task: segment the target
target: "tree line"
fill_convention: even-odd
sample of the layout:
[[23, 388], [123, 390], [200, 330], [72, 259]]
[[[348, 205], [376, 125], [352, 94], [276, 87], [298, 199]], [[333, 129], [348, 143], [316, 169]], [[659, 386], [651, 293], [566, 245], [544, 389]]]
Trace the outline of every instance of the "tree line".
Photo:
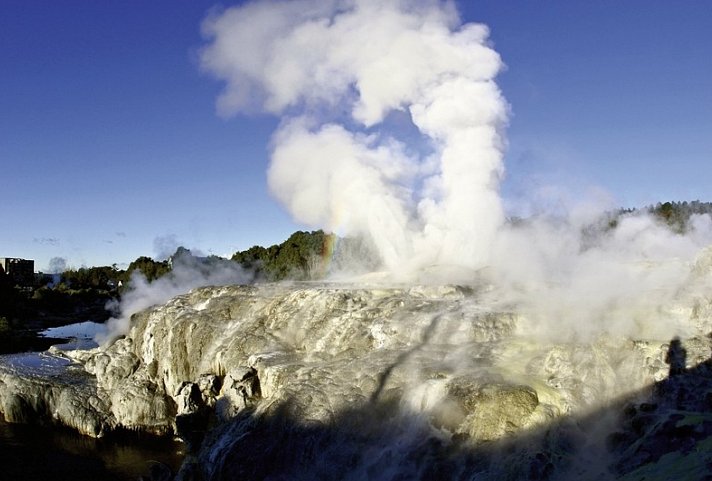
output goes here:
[[[325, 246], [329, 242], [335, 241], [335, 234], [325, 234], [322, 230], [308, 232], [302, 231], [295, 232], [284, 242], [266, 247], [256, 245], [242, 251], [235, 252], [229, 259], [251, 273], [254, 280], [275, 281], [288, 279], [301, 280], [318, 278], [323, 275], [321, 264]], [[119, 269], [115, 264], [111, 266], [87, 267], [66, 270], [59, 275], [59, 281], [54, 287], [77, 289], [97, 289], [112, 290], [126, 285], [135, 271], [140, 271], [149, 282], [170, 273], [178, 259], [192, 258], [191, 265], [196, 268], [210, 269], [227, 261], [217, 256], [197, 257], [184, 247], [179, 247], [173, 255], [164, 260], [156, 260], [147, 256], [142, 256], [131, 262], [126, 269]]]
[[[231, 257], [231, 261], [235, 262], [252, 274], [253, 279], [266, 281], [318, 279], [324, 274], [324, 250], [328, 243], [337, 241], [335, 235], [316, 230], [311, 232], [303, 231], [294, 232], [284, 242], [266, 247], [255, 245], [245, 250], [235, 252]], [[117, 265], [69, 269], [61, 273], [58, 286], [74, 289], [92, 289], [113, 290], [126, 285], [135, 271], [140, 271], [150, 282], [171, 272], [174, 259], [192, 255], [191, 251], [180, 246], [174, 254], [165, 260], [156, 260], [147, 256], [142, 256], [131, 262], [126, 269], [118, 269]], [[615, 228], [621, 216], [634, 214], [640, 212], [647, 212], [676, 232], [683, 233], [689, 228], [690, 219], [693, 215], [712, 214], [712, 202], [703, 202], [696, 200], [689, 202], [664, 202], [638, 209], [622, 208], [608, 217], [609, 228]], [[197, 264], [208, 269], [226, 261], [216, 256], [200, 257]]]
[[662, 222], [669, 226], [674, 232], [683, 233], [690, 227], [689, 223], [692, 216], [697, 215], [712, 214], [712, 203], [708, 202], [701, 202], [697, 200], [690, 202], [672, 202], [658, 203], [654, 206], [649, 206], [645, 209]]
[[[0, 276], [0, 338], [6, 336], [8, 332], [23, 324], [23, 320], [41, 318], [46, 320], [48, 324], [61, 323], [63, 319], [89, 315], [97, 321], [109, 316], [104, 307], [107, 301], [120, 297], [122, 290], [126, 288], [134, 272], [140, 271], [150, 282], [171, 273], [178, 260], [189, 260], [192, 267], [206, 273], [226, 263], [235, 263], [245, 269], [253, 281], [267, 281], [320, 279], [325, 273], [326, 246], [337, 241], [336, 235], [319, 231], [296, 231], [284, 242], [266, 247], [256, 245], [244, 250], [235, 252], [229, 260], [215, 256], [197, 257], [183, 247], [179, 247], [173, 255], [164, 260], [157, 260], [144, 255], [132, 261], [126, 269], [120, 269], [116, 265], [68, 269], [57, 275], [40, 275], [35, 285], [30, 288], [15, 286], [4, 276]], [[664, 202], [638, 209], [621, 209], [608, 215], [603, 230], [615, 229], [621, 217], [641, 212], [648, 213], [675, 232], [683, 233], [690, 228], [690, 220], [695, 215], [712, 214], [712, 203], [697, 201], [689, 202]], [[347, 257], [370, 258], [368, 246], [350, 239], [339, 239], [341, 253], [348, 252]]]
[[325, 246], [330, 242], [335, 242], [335, 234], [325, 234], [322, 230], [308, 232], [298, 231], [294, 233], [284, 242], [267, 247], [253, 246], [246, 250], [234, 253], [231, 259], [253, 274], [256, 279], [275, 281], [290, 279], [298, 280], [315, 279], [323, 276], [323, 262]]

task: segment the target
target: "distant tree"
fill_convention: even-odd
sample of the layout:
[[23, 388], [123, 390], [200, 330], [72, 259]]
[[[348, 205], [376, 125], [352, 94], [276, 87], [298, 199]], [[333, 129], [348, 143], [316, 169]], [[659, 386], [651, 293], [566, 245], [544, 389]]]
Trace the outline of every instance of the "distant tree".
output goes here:
[[11, 325], [9, 321], [4, 317], [0, 315], [0, 353], [10, 352], [10, 347], [13, 343], [13, 330]]
[[11, 326], [9, 322], [4, 316], [0, 316], [0, 336], [2, 336], [8, 334], [11, 330]]
[[115, 266], [104, 266], [87, 268], [83, 267], [76, 270], [72, 269], [64, 271], [61, 276], [61, 282], [75, 289], [97, 289], [108, 290], [114, 287], [121, 278], [121, 273]]
[[0, 274], [0, 316], [6, 317], [12, 320], [23, 316], [25, 312], [27, 301], [26, 303], [27, 296], [21, 289], [17, 288], [9, 277]]
[[244, 251], [237, 252], [230, 258], [234, 261], [249, 269], [260, 268], [263, 262], [267, 260], [268, 256], [268, 250], [264, 247], [255, 245]]
[[689, 220], [694, 215], [712, 214], [712, 203], [696, 200], [691, 202], [671, 202], [659, 203], [654, 206], [647, 207], [646, 211], [650, 213], [674, 231], [680, 233], [686, 232], [689, 227]]
[[608, 229], [615, 229], [618, 225], [621, 218], [638, 213], [647, 213], [669, 228], [674, 232], [679, 233], [685, 233], [690, 227], [690, 220], [693, 215], [712, 215], [712, 203], [697, 200], [689, 202], [687, 201], [679, 202], [662, 202], [639, 209], [630, 208], [620, 209], [612, 213], [607, 214]]
[[133, 272], [137, 270], [143, 273], [147, 280], [152, 281], [168, 273], [171, 269], [168, 261], [156, 261], [149, 257], [145, 256], [141, 256], [132, 262], [127, 269], [123, 277], [123, 280], [128, 280]]
[[245, 268], [253, 271], [259, 277], [274, 281], [286, 279], [300, 280], [313, 278], [320, 272], [315, 267], [322, 264], [317, 259], [321, 258], [328, 235], [319, 230], [310, 232], [297, 231], [281, 244], [271, 246], [267, 248], [259, 246], [254, 246], [244, 251], [237, 252], [232, 256], [232, 260], [237, 262]]
[[194, 257], [191, 251], [183, 246], [179, 246], [176, 250], [174, 254], [169, 257], [168, 260], [171, 265], [176, 261], [180, 261], [182, 259], [190, 259]]

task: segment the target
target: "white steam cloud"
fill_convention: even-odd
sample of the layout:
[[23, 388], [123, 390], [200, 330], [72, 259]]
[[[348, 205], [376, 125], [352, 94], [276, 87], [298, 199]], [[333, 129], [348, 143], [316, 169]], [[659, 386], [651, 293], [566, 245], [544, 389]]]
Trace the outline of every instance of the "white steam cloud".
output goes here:
[[47, 270], [49, 274], [60, 274], [67, 270], [67, 260], [62, 257], [52, 257], [49, 261], [48, 265]]
[[144, 274], [139, 270], [133, 272], [127, 289], [121, 296], [121, 300], [116, 306], [106, 306], [116, 311], [118, 315], [107, 320], [105, 332], [96, 336], [96, 341], [101, 344], [112, 341], [129, 331], [131, 316], [151, 306], [163, 304], [174, 297], [186, 293], [195, 288], [207, 286], [215, 286], [236, 284], [248, 282], [252, 275], [247, 273], [236, 263], [223, 259], [218, 262], [209, 262], [202, 258], [188, 254], [174, 258], [171, 271], [167, 274], [152, 281], [148, 281]]
[[[602, 211], [585, 206], [555, 220], [530, 219], [521, 223], [506, 223], [498, 186], [503, 172], [504, 129], [509, 109], [493, 79], [504, 65], [488, 42], [488, 28], [482, 24], [462, 24], [452, 3], [433, 0], [277, 0], [247, 3], [210, 16], [202, 26], [209, 43], [201, 53], [202, 68], [226, 82], [217, 110], [224, 115], [258, 110], [281, 116], [282, 122], [273, 136], [268, 179], [271, 192], [299, 222], [346, 235], [364, 236], [376, 247], [384, 267], [398, 278], [451, 271], [474, 280], [476, 270], [496, 287], [491, 294], [494, 301], [520, 309], [534, 325], [546, 321], [544, 332], [572, 333], [579, 338], [601, 330], [628, 335], [670, 336], [680, 330], [664, 307], [683, 295], [692, 295], [690, 268], [701, 249], [712, 242], [712, 223], [709, 216], [693, 217], [688, 235], [675, 234], [646, 215], [622, 217], [616, 229], [589, 231]], [[650, 326], [666, 328], [649, 333]]]
[[692, 307], [698, 297], [712, 286], [712, 271], [694, 273], [694, 265], [712, 257], [712, 251], [702, 249], [712, 242], [712, 221], [708, 215], [691, 217], [686, 235], [676, 234], [648, 214], [621, 216], [616, 227], [611, 229], [591, 229], [593, 218], [571, 215], [558, 221], [538, 219], [504, 227], [500, 230], [492, 257], [491, 277], [499, 288], [491, 294], [504, 304], [513, 305], [532, 322], [526, 326], [530, 335], [541, 335], [559, 340], [573, 338], [585, 340], [601, 332], [626, 336], [665, 339], [677, 335], [691, 335], [690, 311], [675, 309]]
[[[435, 1], [301, 1], [263, 1], [229, 9], [205, 21], [204, 32], [213, 42], [202, 51], [202, 66], [226, 82], [226, 88], [218, 101], [219, 111], [225, 115], [257, 108], [283, 117], [282, 125], [274, 135], [268, 179], [271, 192], [302, 223], [347, 235], [365, 235], [377, 248], [384, 264], [391, 272], [410, 271], [433, 264], [455, 264], [475, 269], [488, 264], [495, 233], [504, 220], [497, 186], [502, 172], [502, 128], [507, 118], [507, 105], [493, 79], [503, 65], [498, 54], [487, 44], [488, 28], [478, 24], [462, 25], [452, 4]], [[405, 131], [389, 122], [392, 112], [406, 112], [421, 135], [424, 148], [415, 153], [399, 138]]]

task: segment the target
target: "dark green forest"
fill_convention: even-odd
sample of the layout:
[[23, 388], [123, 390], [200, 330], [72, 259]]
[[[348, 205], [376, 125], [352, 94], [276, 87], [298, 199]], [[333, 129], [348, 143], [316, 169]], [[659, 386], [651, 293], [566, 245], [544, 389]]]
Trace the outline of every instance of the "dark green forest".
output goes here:
[[287, 279], [302, 280], [318, 278], [321, 274], [319, 264], [328, 241], [334, 242], [334, 234], [326, 234], [321, 230], [308, 232], [296, 231], [284, 242], [269, 247], [255, 246], [243, 251], [236, 252], [231, 259], [239, 264], [244, 268], [253, 272], [256, 279], [275, 281]]

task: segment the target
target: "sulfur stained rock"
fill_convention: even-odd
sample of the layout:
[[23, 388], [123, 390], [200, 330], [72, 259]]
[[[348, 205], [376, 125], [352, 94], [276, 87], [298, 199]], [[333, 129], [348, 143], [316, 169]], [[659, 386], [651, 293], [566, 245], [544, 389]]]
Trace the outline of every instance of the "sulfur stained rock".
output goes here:
[[476, 441], [491, 441], [513, 433], [531, 424], [531, 418], [539, 403], [536, 391], [528, 386], [497, 383], [483, 383], [465, 378], [455, 378], [447, 386], [450, 397], [456, 401], [465, 417], [456, 429], [457, 433], [466, 434]]

